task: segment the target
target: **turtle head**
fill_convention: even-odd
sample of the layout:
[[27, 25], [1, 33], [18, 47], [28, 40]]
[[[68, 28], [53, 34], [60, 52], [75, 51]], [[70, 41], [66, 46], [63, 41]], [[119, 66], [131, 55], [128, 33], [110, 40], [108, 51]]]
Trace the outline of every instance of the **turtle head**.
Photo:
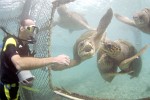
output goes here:
[[136, 25], [138, 25], [140, 27], [144, 26], [149, 24], [150, 21], [149, 16], [148, 12], [149, 14], [148, 9], [144, 8], [146, 9], [142, 9], [144, 10], [138, 12], [133, 15], [133, 19]]
[[85, 60], [92, 57], [95, 53], [95, 46], [93, 42], [87, 39], [88, 40], [84, 40], [78, 43], [80, 44], [77, 45], [78, 52], [79, 58], [80, 56], [81, 60]]
[[118, 44], [114, 42], [109, 40], [110, 41], [108, 41], [101, 43], [101, 48], [105, 53], [111, 57], [115, 57], [119, 54], [121, 53], [121, 48], [119, 44], [118, 46]]
[[67, 13], [67, 9], [66, 5], [62, 5], [58, 7], [57, 10], [58, 14], [61, 15], [65, 15]]

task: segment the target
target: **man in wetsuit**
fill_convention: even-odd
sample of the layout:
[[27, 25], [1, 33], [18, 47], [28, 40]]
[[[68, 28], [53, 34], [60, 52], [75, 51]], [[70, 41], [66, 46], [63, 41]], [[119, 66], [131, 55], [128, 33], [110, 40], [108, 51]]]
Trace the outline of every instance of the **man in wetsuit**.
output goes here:
[[35, 27], [35, 22], [30, 19], [26, 19], [22, 21], [19, 30], [18, 38], [15, 37], [11, 35], [5, 38], [4, 41], [4, 42], [1, 55], [1, 60], [0, 77], [1, 75], [0, 84], [0, 100], [19, 100], [19, 92], [18, 94], [19, 83], [18, 85], [19, 80], [16, 74], [22, 70], [30, 70], [39, 68], [50, 65], [49, 66], [53, 65], [52, 69], [55, 70], [56, 67], [56, 70], [62, 70], [67, 68], [70, 62], [70, 58], [68, 56], [61, 54], [63, 55], [58, 55], [57, 57], [39, 58], [30, 57], [31, 53], [28, 46], [29, 42], [30, 43], [35, 41], [31, 41], [34, 40], [33, 36], [37, 27]]

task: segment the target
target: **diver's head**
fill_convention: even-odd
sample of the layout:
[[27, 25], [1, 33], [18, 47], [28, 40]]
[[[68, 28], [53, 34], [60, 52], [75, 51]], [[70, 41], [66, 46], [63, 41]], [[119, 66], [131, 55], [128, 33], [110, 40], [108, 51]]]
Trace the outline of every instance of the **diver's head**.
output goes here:
[[34, 34], [35, 36], [38, 32], [38, 27], [35, 26], [35, 22], [33, 20], [29, 19], [24, 19], [26, 20], [21, 21], [20, 25], [21, 23], [21, 25], [19, 29], [19, 38], [25, 40], [29, 41], [28, 42], [32, 41], [31, 44], [35, 39], [34, 38]]

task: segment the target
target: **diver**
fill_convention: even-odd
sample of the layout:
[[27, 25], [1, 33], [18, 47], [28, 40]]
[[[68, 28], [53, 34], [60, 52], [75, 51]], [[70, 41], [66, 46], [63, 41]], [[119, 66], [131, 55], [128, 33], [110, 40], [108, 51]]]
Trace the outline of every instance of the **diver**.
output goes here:
[[70, 62], [70, 58], [66, 55], [62, 54], [55, 57], [40, 58], [36, 58], [32, 56], [35, 55], [30, 52], [28, 44], [32, 43], [32, 44], [36, 42], [36, 41], [33, 36], [37, 34], [38, 27], [36, 27], [34, 21], [30, 19], [26, 19], [22, 21], [21, 20], [18, 37], [16, 37], [12, 35], [10, 35], [5, 38], [4, 37], [4, 42], [1, 53], [1, 58], [0, 77], [1, 75], [0, 82], [0, 100], [19, 100], [20, 96], [19, 95], [18, 88], [19, 90], [19, 80], [18, 73], [19, 73], [25, 70], [30, 70], [39, 68], [53, 65], [52, 70], [62, 70], [67, 68]]

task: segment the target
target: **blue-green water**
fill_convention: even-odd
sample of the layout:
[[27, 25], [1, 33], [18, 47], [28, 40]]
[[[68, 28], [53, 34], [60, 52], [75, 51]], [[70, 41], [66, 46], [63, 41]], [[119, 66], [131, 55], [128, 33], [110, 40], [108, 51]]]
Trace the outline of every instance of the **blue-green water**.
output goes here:
[[[73, 68], [62, 71], [54, 72], [53, 70], [53, 81], [55, 85], [61, 86], [71, 91], [87, 95], [102, 98], [119, 99], [135, 99], [142, 98], [150, 96], [150, 90], [147, 89], [150, 87], [149, 81], [150, 83], [150, 64], [149, 60], [150, 50], [149, 47], [144, 54], [142, 56], [142, 60], [143, 64], [142, 66], [142, 70], [138, 78], [130, 79], [130, 75], [120, 75], [116, 76], [112, 82], [110, 83], [105, 82], [100, 75], [97, 68], [96, 59], [96, 55], [92, 58], [85, 61], [80, 64], [80, 65]], [[150, 7], [150, 1], [148, 0], [110, 0], [112, 1], [104, 0], [89, 0], [85, 1], [77, 0], [76, 2], [69, 5], [70, 9], [71, 9], [83, 14], [84, 16], [88, 21], [91, 26], [96, 27], [97, 27], [98, 23], [100, 19], [109, 7], [110, 7], [114, 10], [113, 11], [128, 17], [131, 18], [134, 13], [146, 7]], [[108, 28], [107, 29], [107, 36], [113, 40], [120, 39], [128, 40], [129, 41], [136, 46], [137, 50], [141, 48], [145, 45], [150, 43], [150, 35], [148, 35], [138, 30], [137, 29], [127, 25], [120, 22], [114, 17], [113, 17], [112, 21]], [[53, 30], [52, 41], [52, 55], [56, 56], [56, 55], [64, 53], [68, 55], [72, 58], [73, 58], [73, 46], [76, 40], [84, 31], [78, 31], [74, 32], [71, 34], [66, 30], [59, 27], [55, 27]]]
[[[141, 72], [139, 76], [139, 77], [132, 79], [131, 80], [129, 75], [119, 75], [115, 77], [111, 83], [108, 83], [104, 81], [99, 73], [97, 66], [96, 59], [96, 55], [95, 55], [90, 59], [87, 60], [83, 62], [79, 65], [73, 68], [61, 71], [52, 71], [52, 80], [54, 85], [63, 87], [64, 88], [70, 91], [72, 91], [78, 93], [95, 97], [104, 98], [116, 99], [121, 100], [131, 99], [132, 100], [140, 98], [149, 97], [150, 95], [150, 61], [149, 57], [150, 53], [150, 48], [148, 48], [144, 54], [142, 56], [142, 63], [143, 63]], [[90, 26], [97, 28], [99, 21], [104, 14], [110, 6], [112, 8], [114, 13], [116, 12], [125, 16], [132, 18], [133, 13], [142, 9], [146, 7], [150, 7], [150, 1], [148, 0], [75, 0], [77, 1], [71, 3], [67, 5], [71, 11], [72, 10], [73, 10], [79, 13], [84, 16], [87, 20]], [[114, 40], [119, 39], [124, 39], [129, 41], [136, 46], [137, 50], [141, 48], [145, 45], [150, 43], [150, 35], [148, 35], [140, 31], [133, 27], [127, 25], [120, 22], [114, 17], [113, 18], [111, 23], [107, 29], [107, 35], [110, 39]], [[82, 34], [87, 30], [77, 31], [76, 31], [71, 34], [66, 30], [57, 26], [52, 29], [52, 43], [51, 52], [52, 56], [56, 56], [60, 54], [66, 54], [70, 56], [70, 58], [73, 58], [73, 46], [75, 42], [81, 34]], [[1, 6], [2, 11], [0, 10], [1, 11], [0, 18], [8, 18], [7, 13], [3, 14], [3, 12], [7, 11], [10, 7], [11, 6], [6, 4], [8, 3], [2, 3], [6, 0], [0, 0], [0, 4], [7, 7], [5, 9]], [[15, 27], [14, 23], [9, 24], [9, 26], [12, 30], [17, 27]], [[44, 15], [37, 18], [37, 23], [39, 23], [42, 18], [44, 19]], [[13, 6], [13, 9], [16, 9], [16, 12], [21, 8], [18, 8]], [[3, 36], [4, 35], [0, 34], [0, 39], [2, 43], [2, 38]], [[57, 12], [54, 18], [56, 20], [58, 16]], [[18, 13], [14, 13], [17, 16]], [[12, 0], [7, 0], [10, 1], [14, 1]], [[18, 2], [15, 6], [17, 6]]]

